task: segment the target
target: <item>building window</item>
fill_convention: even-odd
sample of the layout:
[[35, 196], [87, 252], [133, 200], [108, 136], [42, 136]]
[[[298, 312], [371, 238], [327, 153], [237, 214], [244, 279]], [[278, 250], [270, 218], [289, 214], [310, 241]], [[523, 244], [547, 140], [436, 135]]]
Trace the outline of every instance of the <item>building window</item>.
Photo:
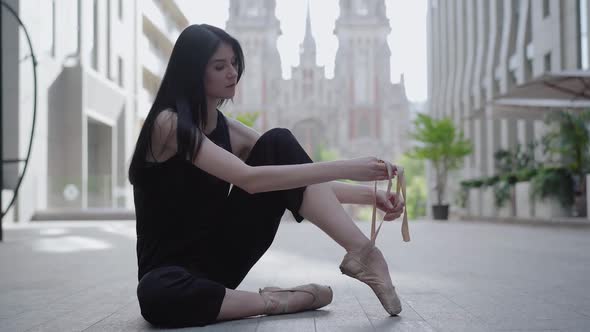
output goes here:
[[512, 85], [516, 85], [518, 81], [516, 70], [512, 70], [510, 71], [509, 72], [510, 84]]
[[123, 20], [124, 12], [123, 4], [123, 0], [117, 0], [118, 2], [118, 16], [120, 20]]
[[98, 0], [94, 0], [93, 3], [93, 37], [91, 55], [91, 65], [94, 70], [98, 70], [98, 44], [99, 40], [98, 31]]
[[531, 58], [527, 58], [526, 62], [525, 73], [525, 81], [529, 80], [532, 76], [533, 72], [533, 61]]
[[368, 9], [367, 4], [365, 0], [354, 0], [353, 7], [354, 5], [355, 14], [359, 15], [360, 16], [366, 16], [368, 13]]
[[371, 135], [370, 125], [368, 117], [364, 116], [362, 116], [358, 122], [357, 125], [357, 137], [370, 137]]
[[51, 44], [50, 53], [52, 57], [55, 57], [56, 53], [55, 41], [56, 31], [56, 1], [54, 0], [52, 1], [51, 2]]
[[118, 85], [121, 87], [125, 86], [124, 85], [124, 67], [123, 60], [119, 55], [118, 60]]
[[546, 72], [550, 72], [551, 70], [551, 52], [548, 52], [544, 57], [544, 71]]
[[579, 0], [579, 21], [580, 27], [579, 25], [580, 45], [580, 67], [585, 70], [590, 68], [589, 50], [588, 31], [588, 5], [587, 0]]
[[363, 52], [358, 55], [354, 72], [354, 92], [355, 102], [360, 104], [369, 102], [369, 91], [368, 87], [369, 83], [368, 70], [368, 53]]
[[107, 13], [106, 17], [107, 21], [106, 28], [106, 74], [108, 79], [112, 81], [113, 80], [112, 59], [111, 55], [112, 49], [111, 44], [112, 38], [111, 27], [112, 29], [111, 18], [111, 1], [107, 1]]
[[515, 20], [514, 19], [514, 24], [518, 24], [518, 23], [520, 19], [521, 9], [521, 5], [522, 1], [520, 0], [512, 0], [512, 4], [513, 8], [512, 9]]
[[550, 1], [548, 0], [543, 0], [543, 17], [545, 18], [549, 16], [550, 16]]
[[55, 0], [46, 2], [42, 2], [42, 6], [47, 6], [41, 9], [42, 12], [51, 13], [44, 22], [46, 24], [43, 28], [43, 35], [41, 43], [42, 51], [44, 55], [46, 54], [52, 57], [55, 57], [55, 53], [56, 21], [56, 7]]

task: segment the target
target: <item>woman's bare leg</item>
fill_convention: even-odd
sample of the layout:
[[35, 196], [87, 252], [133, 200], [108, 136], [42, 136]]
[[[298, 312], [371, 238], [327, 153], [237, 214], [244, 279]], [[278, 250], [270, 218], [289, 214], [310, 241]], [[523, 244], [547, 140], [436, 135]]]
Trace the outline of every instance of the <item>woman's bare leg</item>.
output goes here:
[[[328, 235], [347, 251], [354, 251], [364, 246], [370, 241], [362, 232], [343, 208], [329, 184], [325, 183], [307, 186], [299, 212], [303, 217], [314, 224]], [[259, 293], [227, 289], [220, 312], [217, 319], [221, 321], [242, 318], [264, 314], [265, 306], [264, 300]], [[297, 292], [292, 295], [301, 297], [300, 301], [309, 301], [306, 297], [311, 295], [301, 292]], [[388, 273], [385, 262], [383, 262], [384, 273]]]
[[370, 241], [362, 232], [343, 208], [329, 184], [325, 183], [321, 183], [307, 186], [299, 212], [303, 217], [313, 223], [328, 235], [347, 251], [354, 251], [364, 246]]
[[265, 304], [263, 299], [259, 293], [236, 290], [230, 289], [226, 289], [226, 291], [221, 308], [217, 318], [218, 321], [237, 319], [252, 316], [264, 314]]
[[[300, 208], [299, 213], [305, 218], [309, 220], [316, 225], [349, 252], [356, 252], [366, 246], [370, 246], [370, 240], [364, 235], [345, 211], [328, 183], [321, 183], [314, 185], [308, 186], [304, 193], [303, 202]], [[366, 280], [375, 282], [374, 278], [377, 277], [380, 283], [391, 283], [391, 279], [387, 262], [381, 254], [372, 256], [362, 263], [367, 265], [369, 270], [377, 274]], [[397, 299], [397, 296], [394, 291], [386, 300]], [[360, 280], [368, 284], [367, 281]]]
[[[265, 303], [262, 297], [259, 293], [235, 290], [230, 289], [226, 289], [226, 293], [219, 313], [217, 319], [219, 321], [230, 320], [265, 314]], [[295, 292], [290, 295], [290, 302], [298, 302], [303, 301], [307, 303], [314, 300], [310, 294], [302, 292]]]

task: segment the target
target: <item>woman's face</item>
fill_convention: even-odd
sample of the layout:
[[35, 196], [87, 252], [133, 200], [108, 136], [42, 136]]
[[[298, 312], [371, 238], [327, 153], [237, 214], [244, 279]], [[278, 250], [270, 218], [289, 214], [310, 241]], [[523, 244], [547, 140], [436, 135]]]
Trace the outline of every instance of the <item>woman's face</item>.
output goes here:
[[233, 97], [235, 93], [235, 87], [237, 82], [238, 72], [237, 72], [235, 55], [232, 48], [229, 44], [222, 42], [207, 64], [205, 71], [205, 78], [204, 85], [206, 95], [211, 98], [219, 98], [228, 99]]

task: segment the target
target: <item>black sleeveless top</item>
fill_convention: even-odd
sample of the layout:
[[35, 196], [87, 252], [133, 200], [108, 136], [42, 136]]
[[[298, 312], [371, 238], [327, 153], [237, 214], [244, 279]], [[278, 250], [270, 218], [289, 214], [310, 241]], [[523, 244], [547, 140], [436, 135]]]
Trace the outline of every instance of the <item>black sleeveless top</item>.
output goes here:
[[[136, 216], [138, 278], [156, 267], [174, 265], [183, 266], [190, 270], [197, 270], [208, 249], [208, 242], [219, 226], [216, 222], [219, 217], [223, 204], [228, 195], [230, 184], [203, 171], [180, 155], [175, 155], [164, 162], [147, 162], [145, 168], [140, 171], [139, 180], [133, 188]], [[230, 152], [232, 152], [227, 121], [218, 109], [217, 126], [207, 137], [216, 144]]]

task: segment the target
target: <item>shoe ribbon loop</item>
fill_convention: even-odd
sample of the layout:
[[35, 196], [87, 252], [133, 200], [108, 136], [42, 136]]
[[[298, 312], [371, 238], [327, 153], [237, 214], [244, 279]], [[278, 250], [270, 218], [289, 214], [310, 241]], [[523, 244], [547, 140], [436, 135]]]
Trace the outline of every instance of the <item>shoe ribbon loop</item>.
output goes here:
[[[377, 181], [375, 181], [374, 186], [374, 198], [372, 215], [371, 234], [371, 240], [374, 245], [377, 236], [380, 230], [384, 220], [384, 217], [380, 222], [378, 227], [376, 228], [377, 195]], [[405, 179], [404, 170], [402, 169], [397, 172], [396, 194], [399, 196], [401, 190], [401, 192], [404, 202], [407, 202], [406, 195], [406, 183]], [[401, 229], [402, 238], [404, 242], [409, 242], [410, 240], [407, 212], [407, 205], [404, 209], [403, 218]], [[389, 197], [391, 191], [392, 185], [392, 169], [390, 163], [385, 163], [387, 169], [388, 177], [388, 184], [387, 188], [386, 197]]]

